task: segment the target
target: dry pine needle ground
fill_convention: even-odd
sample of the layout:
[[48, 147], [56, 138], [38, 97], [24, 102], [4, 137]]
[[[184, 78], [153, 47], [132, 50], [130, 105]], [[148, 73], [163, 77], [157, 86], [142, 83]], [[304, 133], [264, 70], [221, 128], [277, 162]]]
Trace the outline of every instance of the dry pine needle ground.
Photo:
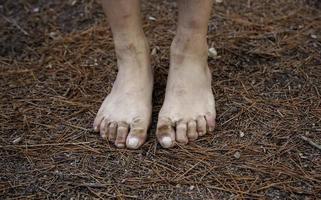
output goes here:
[[153, 134], [157, 115], [163, 100], [168, 66], [169, 46], [175, 32], [176, 1], [143, 1], [144, 29], [151, 44], [153, 64], [155, 68], [155, 81], [153, 123], [147, 143], [138, 151], [119, 150], [101, 140], [91, 129], [92, 122], [102, 100], [110, 90], [117, 71], [111, 33], [107, 25], [100, 5], [92, 0], [55, 1], [39, 0], [12, 1], [2, 0], [0, 4], [0, 152], [0, 198], [17, 199], [69, 198], [164, 199], [241, 199], [245, 198], [262, 199], [321, 199], [321, 152], [317, 145], [321, 145], [321, 3], [316, 0], [225, 1], [215, 4], [209, 28], [208, 40], [211, 47], [215, 47], [219, 55], [208, 60], [213, 76], [213, 90], [216, 97], [218, 117], [215, 134], [206, 136], [189, 145], [167, 150], [160, 148]]

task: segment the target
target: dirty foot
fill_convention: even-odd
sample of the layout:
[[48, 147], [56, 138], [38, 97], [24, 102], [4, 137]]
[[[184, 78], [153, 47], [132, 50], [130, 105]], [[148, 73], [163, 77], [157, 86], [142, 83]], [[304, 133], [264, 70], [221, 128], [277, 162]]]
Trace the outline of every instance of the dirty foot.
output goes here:
[[151, 120], [152, 100], [153, 77], [149, 57], [149, 49], [145, 38], [135, 36], [133, 41], [131, 41], [126, 38], [115, 38], [115, 46], [117, 57], [118, 73], [112, 89], [110, 93], [103, 102], [98, 112], [94, 122], [94, 130], [100, 133], [101, 137], [110, 141], [120, 148], [124, 148], [137, 149], [145, 142], [149, 125]]
[[186, 37], [175, 38], [171, 47], [171, 60], [169, 73], [167, 83], [165, 99], [159, 115], [156, 134], [159, 142], [164, 148], [168, 148], [174, 146], [176, 142], [182, 144], [186, 144], [191, 141], [196, 140], [198, 137], [214, 130], [215, 122], [215, 106], [214, 97], [211, 88], [211, 76], [207, 62], [207, 46], [206, 39], [192, 38], [188, 36]]

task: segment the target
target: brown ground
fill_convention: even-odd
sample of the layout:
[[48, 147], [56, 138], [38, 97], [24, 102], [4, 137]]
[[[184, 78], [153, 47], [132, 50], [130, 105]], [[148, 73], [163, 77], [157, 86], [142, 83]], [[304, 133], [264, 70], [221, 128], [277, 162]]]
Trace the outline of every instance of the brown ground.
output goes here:
[[[169, 54], [169, 46], [175, 32], [176, 6], [174, 1], [145, 0], [142, 7], [144, 14], [144, 28], [154, 50], [153, 63], [156, 78], [154, 97], [153, 125], [147, 142], [142, 149], [135, 151], [117, 149], [101, 139], [91, 129], [94, 116], [106, 94], [110, 91], [116, 72], [112, 38], [101, 8], [94, 0], [24, 0], [18, 1], [0, 0], [0, 92], [0, 154], [0, 198], [72, 198], [163, 199], [220, 199], [241, 198], [292, 199], [321, 199], [321, 150], [301, 138], [304, 136], [321, 145], [321, 2], [317, 0], [226, 1], [215, 5], [209, 29], [209, 44], [215, 45], [219, 56], [208, 60], [213, 73], [213, 89], [217, 100], [218, 124], [215, 134], [205, 136], [191, 145], [167, 150], [161, 148], [154, 137], [156, 118], [164, 96]], [[148, 16], [154, 16], [156, 20], [151, 20]]]

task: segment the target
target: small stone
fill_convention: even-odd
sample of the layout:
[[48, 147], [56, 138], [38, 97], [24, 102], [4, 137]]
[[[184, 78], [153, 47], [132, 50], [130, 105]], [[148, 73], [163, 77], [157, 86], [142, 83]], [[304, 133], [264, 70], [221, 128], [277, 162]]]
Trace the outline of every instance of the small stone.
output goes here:
[[314, 34], [309, 35], [312, 37], [310, 38], [317, 39], [317, 36]]
[[77, 0], [72, 0], [70, 3], [70, 5], [74, 6], [77, 2]]
[[46, 66], [44, 67], [51, 69], [52, 68], [52, 64], [50, 63]]
[[240, 152], [236, 151], [238, 152], [235, 152], [234, 157], [237, 159], [239, 159], [241, 155]]
[[148, 19], [152, 21], [156, 21], [156, 18], [152, 16], [148, 16]]
[[240, 130], [239, 134], [241, 138], [245, 136], [245, 133], [241, 131]]
[[22, 137], [17, 137], [19, 138], [14, 139], [12, 143], [15, 144], [17, 144], [22, 141]]
[[192, 185], [189, 187], [189, 190], [193, 190], [195, 187], [196, 186]]
[[299, 153], [299, 156], [304, 159], [308, 158], [302, 154], [304, 153]]
[[215, 0], [216, 3], [222, 3], [224, 1], [222, 0]]
[[212, 58], [217, 58], [218, 52], [217, 54], [217, 50], [213, 47], [212, 47], [208, 49], [208, 56]]
[[39, 12], [40, 8], [39, 10], [39, 7], [35, 7], [35, 9], [34, 7], [32, 11], [35, 13]]
[[153, 56], [157, 54], [157, 48], [156, 47], [152, 49], [151, 54]]
[[58, 37], [58, 33], [54, 32], [50, 32], [49, 35], [49, 37], [53, 39], [57, 39]]

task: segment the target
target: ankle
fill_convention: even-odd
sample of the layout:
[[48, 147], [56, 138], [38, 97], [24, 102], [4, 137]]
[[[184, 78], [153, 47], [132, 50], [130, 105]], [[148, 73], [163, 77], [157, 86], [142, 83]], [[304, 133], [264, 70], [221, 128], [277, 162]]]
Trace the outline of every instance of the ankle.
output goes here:
[[143, 75], [150, 76], [154, 70], [151, 67], [150, 60], [149, 51], [149, 46], [146, 38], [144, 33], [136, 33], [130, 32], [128, 33], [120, 33], [114, 34], [114, 41], [117, 60], [118, 72], [122, 74], [134, 74], [139, 73]]
[[176, 36], [175, 36], [171, 45], [171, 55], [181, 55], [195, 57], [206, 57], [207, 59], [207, 51], [208, 47], [206, 37], [206, 35], [190, 32], [178, 32]]
[[125, 32], [121, 33], [114, 34], [114, 41], [117, 57], [120, 55], [136, 53], [137, 54], [141, 53], [146, 54], [149, 50], [149, 46], [146, 38], [143, 32], [128, 32], [124, 33]]

